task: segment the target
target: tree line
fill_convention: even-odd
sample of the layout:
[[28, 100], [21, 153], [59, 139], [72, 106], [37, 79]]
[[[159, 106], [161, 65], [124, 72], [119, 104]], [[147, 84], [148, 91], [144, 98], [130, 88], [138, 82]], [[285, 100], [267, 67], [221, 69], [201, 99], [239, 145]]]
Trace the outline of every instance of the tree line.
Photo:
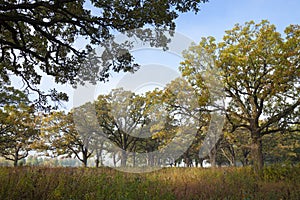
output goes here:
[[[183, 77], [174, 80], [161, 90], [156, 89], [145, 94], [139, 94], [119, 88], [112, 90], [108, 95], [99, 95], [95, 101], [87, 103], [66, 113], [61, 111], [39, 114], [26, 98], [19, 102], [5, 105], [1, 111], [1, 130], [0, 144], [1, 156], [13, 161], [17, 166], [17, 161], [27, 156], [29, 151], [33, 149], [43, 152], [47, 155], [56, 156], [61, 155], [74, 156], [86, 166], [89, 158], [95, 157], [96, 166], [103, 165], [103, 156], [109, 156], [113, 166], [135, 166], [144, 165], [149, 166], [185, 163], [186, 166], [201, 165], [204, 159], [208, 159], [212, 166], [225, 164], [235, 166], [238, 162], [244, 165], [254, 164], [255, 169], [260, 170], [266, 162], [279, 162], [287, 160], [298, 163], [300, 147], [299, 142], [300, 72], [299, 65], [300, 25], [290, 25], [284, 31], [285, 37], [276, 31], [276, 27], [265, 20], [255, 25], [253, 21], [235, 25], [232, 30], [226, 31], [222, 41], [217, 43], [213, 37], [202, 38], [199, 44], [194, 44], [183, 53], [184, 60], [179, 68]], [[212, 116], [213, 110], [219, 110], [223, 112], [226, 117], [221, 136], [205, 157], [199, 157], [199, 150], [205, 139]], [[217, 68], [217, 78], [222, 82], [222, 91], [230, 102], [223, 110], [212, 104], [213, 93], [209, 86], [209, 80], [204, 80], [204, 75], [208, 70], [202, 70], [204, 65], [212, 71]]]

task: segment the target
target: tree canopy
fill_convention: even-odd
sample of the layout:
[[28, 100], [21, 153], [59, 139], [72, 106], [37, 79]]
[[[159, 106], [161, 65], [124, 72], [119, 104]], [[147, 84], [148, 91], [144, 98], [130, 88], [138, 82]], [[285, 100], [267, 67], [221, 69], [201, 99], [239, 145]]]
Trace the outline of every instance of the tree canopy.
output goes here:
[[[203, 38], [199, 45], [194, 45], [183, 55], [186, 59], [182, 64], [181, 69], [185, 77], [197, 77], [197, 70], [199, 67], [195, 61], [200, 59], [203, 53], [202, 48], [213, 57], [215, 61], [215, 67], [221, 70], [220, 77], [223, 81], [225, 94], [231, 101], [226, 110], [228, 120], [232, 126], [232, 131], [242, 127], [250, 131], [252, 143], [251, 147], [252, 157], [257, 169], [261, 169], [263, 165], [262, 143], [262, 137], [265, 135], [280, 132], [284, 132], [291, 129], [292, 125], [299, 124], [300, 90], [300, 69], [299, 60], [300, 38], [300, 25], [290, 25], [285, 30], [285, 37], [276, 31], [276, 27], [265, 20], [257, 24], [252, 21], [248, 22], [243, 25], [236, 24], [232, 30], [228, 30], [220, 43], [216, 43], [214, 37]], [[198, 84], [202, 84], [201, 79], [198, 83], [194, 80]]]
[[[300, 72], [299, 61], [300, 39], [300, 25], [291, 25], [285, 28], [284, 34], [279, 33], [274, 25], [265, 20], [257, 24], [252, 21], [236, 25], [230, 30], [226, 31], [222, 41], [218, 42], [212, 37], [203, 38], [198, 45], [194, 44], [183, 53], [184, 60], [179, 68], [183, 77], [173, 80], [161, 90], [156, 89], [145, 94], [139, 94], [119, 88], [112, 90], [108, 95], [101, 95], [94, 101], [72, 109], [69, 113], [57, 112], [38, 114], [35, 106], [31, 104], [27, 96], [30, 90], [38, 93], [40, 98], [36, 101], [41, 107], [47, 105], [47, 98], [54, 100], [65, 99], [65, 95], [53, 89], [50, 93], [44, 93], [38, 87], [42, 78], [39, 73], [52, 75], [57, 83], [70, 83], [75, 86], [79, 83], [101, 81], [107, 81], [110, 68], [115, 71], [133, 71], [137, 67], [129, 51], [130, 43], [117, 44], [113, 40], [114, 31], [124, 32], [131, 28], [152, 24], [157, 28], [150, 34], [159, 35], [162, 28], [174, 29], [173, 21], [176, 17], [176, 12], [197, 11], [198, 2], [182, 4], [177, 1], [163, 1], [161, 5], [151, 2], [157, 12], [158, 6], [168, 5], [167, 10], [161, 13], [162, 20], [157, 18], [158, 13], [151, 17], [150, 2], [146, 1], [135, 6], [114, 1], [105, 1], [106, 5], [96, 1], [88, 2], [101, 10], [99, 15], [92, 15], [95, 9], [90, 9], [87, 2], [64, 1], [9, 3], [7, 1], [0, 6], [2, 15], [10, 13], [9, 8], [20, 6], [15, 12], [16, 16], [25, 16], [23, 21], [1, 19], [1, 48], [2, 58], [1, 62], [0, 117], [0, 155], [16, 163], [28, 155], [28, 151], [34, 148], [52, 156], [73, 156], [87, 166], [89, 158], [95, 157], [96, 166], [104, 162], [103, 156], [111, 156], [114, 166], [157, 166], [179, 164], [183, 159], [186, 166], [196, 165], [209, 158], [211, 166], [226, 164], [234, 166], [239, 162], [243, 165], [254, 164], [256, 170], [260, 170], [265, 162], [280, 162], [284, 161], [299, 162], [300, 104]], [[92, 44], [106, 47], [102, 57], [97, 57], [92, 45], [81, 51], [74, 46], [75, 38], [86, 36]], [[25, 81], [25, 91], [18, 90], [10, 85], [11, 72]], [[151, 43], [155, 38], [137, 30], [126, 34]], [[225, 95], [229, 99], [227, 108], [219, 104]], [[149, 14], [148, 20], [138, 18], [141, 11]], [[45, 44], [38, 46], [27, 37], [35, 41], [35, 37]], [[165, 40], [151, 45], [165, 46], [169, 41]], [[87, 27], [79, 26], [86, 18], [90, 20]], [[54, 38], [43, 35], [43, 30], [50, 34], [56, 34]], [[113, 22], [100, 28], [106, 19]], [[126, 16], [131, 16], [125, 24], [122, 12]], [[101, 63], [104, 68], [97, 68], [99, 58]], [[221, 119], [220, 114], [226, 114], [227, 120]], [[138, 17], [137, 24], [129, 20]], [[35, 11], [34, 4], [39, 12], [31, 18]], [[6, 29], [9, 25], [15, 29]], [[22, 41], [24, 33], [27, 39]], [[59, 12], [56, 19], [54, 12]], [[125, 53], [117, 54], [123, 49]], [[30, 20], [38, 20], [38, 24]], [[64, 20], [59, 23], [54, 20]], [[67, 41], [69, 33], [71, 40]], [[40, 55], [43, 60], [35, 55]]]
[[14, 166], [18, 166], [18, 161], [22, 159], [27, 157], [30, 150], [33, 149], [34, 142], [38, 139], [38, 133], [37, 122], [34, 113], [34, 107], [26, 105], [22, 103], [17, 106], [13, 105], [5, 106], [3, 110], [0, 110], [0, 155], [4, 157], [5, 159], [10, 160], [14, 162]]
[[[10, 74], [15, 75], [23, 80], [24, 85], [23, 89], [28, 93], [34, 91], [39, 95], [36, 101], [42, 107], [46, 106], [49, 99], [53, 101], [68, 100], [67, 95], [53, 89], [49, 91], [43, 91], [38, 87], [44, 75], [52, 76], [56, 83], [76, 85], [80, 80], [79, 68], [86, 67], [86, 62], [92, 50], [92, 45], [98, 45], [106, 49], [102, 57], [102, 67], [92, 72], [94, 80], [105, 81], [109, 76], [109, 70], [118, 71], [132, 71], [136, 69], [137, 65], [128, 50], [128, 44], [119, 44], [114, 41], [114, 36], [116, 32], [126, 33], [131, 37], [135, 36], [152, 45], [166, 47], [167, 41], [156, 40], [156, 36], [162, 35], [160, 30], [172, 31], [175, 27], [174, 20], [178, 17], [178, 13], [192, 11], [198, 13], [200, 4], [209, 0], [176, 0], [166, 1], [162, 0], [154, 1], [148, 0], [144, 1], [132, 0], [122, 1], [108, 0], [98, 1], [74, 0], [16, 1], [12, 0], [6, 1], [1, 0], [0, 5], [0, 77], [1, 87], [10, 83]], [[135, 31], [146, 25], [156, 27], [154, 33], [147, 31]], [[78, 48], [74, 42], [87, 40], [88, 45], [84, 48]], [[87, 77], [82, 75], [81, 79]]]

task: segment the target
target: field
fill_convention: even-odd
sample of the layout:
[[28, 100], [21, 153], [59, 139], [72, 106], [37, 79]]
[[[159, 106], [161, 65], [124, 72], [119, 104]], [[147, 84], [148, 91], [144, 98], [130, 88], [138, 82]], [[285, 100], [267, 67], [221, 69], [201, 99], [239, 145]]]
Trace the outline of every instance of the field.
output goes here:
[[298, 200], [300, 197], [300, 165], [296, 166], [273, 166], [265, 167], [262, 175], [258, 177], [254, 175], [251, 168], [221, 168], [211, 169], [189, 168], [167, 168], [154, 172], [142, 174], [133, 174], [120, 172], [116, 170], [108, 168], [56, 168], [34, 167], [22, 167], [16, 168], [6, 167], [0, 168], [0, 200], [11, 199], [26, 199], [30, 200], [39, 199], [66, 199], [70, 200], [97, 199], [122, 199], [126, 200], [133, 199], [144, 200], [190, 199], [242, 199], [246, 200], [255, 199], [293, 199]]

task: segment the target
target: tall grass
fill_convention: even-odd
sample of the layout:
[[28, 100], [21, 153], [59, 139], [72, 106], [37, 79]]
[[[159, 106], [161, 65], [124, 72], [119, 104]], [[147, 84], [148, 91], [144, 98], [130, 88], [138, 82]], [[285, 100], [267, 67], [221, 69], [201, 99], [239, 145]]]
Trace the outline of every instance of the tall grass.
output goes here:
[[300, 166], [271, 166], [265, 168], [262, 177], [255, 176], [251, 168], [223, 168], [211, 169], [189, 168], [168, 168], [145, 174], [136, 174], [124, 173], [108, 168], [58, 168], [24, 167], [16, 168], [4, 167], [0, 168], [0, 199], [31, 199], [66, 199], [70, 200], [97, 199], [122, 199], [127, 200], [131, 199], [146, 200], [159, 199], [163, 200], [174, 199], [274, 199], [300, 199]]

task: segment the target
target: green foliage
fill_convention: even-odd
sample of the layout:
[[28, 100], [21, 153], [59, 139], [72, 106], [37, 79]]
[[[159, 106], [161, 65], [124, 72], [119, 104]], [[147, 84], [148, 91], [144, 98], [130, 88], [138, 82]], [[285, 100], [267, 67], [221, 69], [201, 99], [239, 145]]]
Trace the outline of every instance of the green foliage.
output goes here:
[[300, 161], [300, 132], [288, 132], [284, 133], [276, 133], [271, 135], [267, 135], [263, 138], [264, 154], [264, 155], [266, 162], [271, 163], [296, 163]]
[[[129, 0], [124, 2], [111, 0], [96, 1], [76, 0], [54, 1], [50, 0], [44, 1], [19, 1], [10, 0], [1, 2], [0, 11], [0, 28], [1, 32], [0, 45], [0, 80], [8, 83], [10, 78], [7, 74], [13, 74], [21, 78], [24, 82], [26, 91], [33, 91], [39, 95], [37, 102], [39, 106], [46, 107], [49, 99], [53, 101], [65, 100], [69, 99], [65, 94], [52, 89], [46, 93], [38, 87], [45, 73], [54, 78], [55, 83], [66, 83], [75, 84], [83, 81], [88, 77], [91, 82], [106, 80], [109, 76], [109, 70], [118, 71], [136, 71], [137, 65], [129, 51], [130, 43], [119, 44], [114, 41], [114, 33], [132, 30], [127, 36], [135, 36], [154, 46], [166, 47], [168, 41], [166, 37], [162, 40], [155, 39], [165, 30], [174, 30], [175, 26], [174, 20], [178, 17], [178, 13], [192, 11], [197, 12], [201, 3], [207, 2], [207, 0], [153, 1], [148, 0], [144, 1]], [[78, 48], [73, 44], [79, 39], [86, 39], [87, 43], [105, 48], [102, 58], [101, 68], [94, 67], [89, 73], [90, 76], [80, 73], [80, 68], [85, 67], [90, 60], [87, 56], [93, 51], [90, 44], [84, 49]], [[147, 24], [157, 29], [152, 33], [148, 31], [136, 31], [135, 29], [142, 28]]]
[[21, 102], [25, 103], [29, 103], [28, 96], [27, 98], [26, 94], [21, 91], [8, 86], [0, 81], [0, 106], [8, 105], [12, 105], [14, 104], [16, 105]]
[[18, 161], [26, 157], [27, 157], [29, 151], [33, 148], [34, 142], [38, 136], [38, 132], [37, 123], [35, 115], [33, 106], [28, 106], [22, 103], [17, 106], [13, 105], [6, 105], [3, 110], [0, 110], [0, 127], [1, 125], [0, 134], [0, 155], [9, 160], [14, 161], [14, 166], [17, 166]]
[[35, 148], [47, 153], [50, 151], [50, 154], [55, 155], [53, 156], [64, 155], [70, 157], [73, 155], [82, 162], [85, 167], [87, 164], [87, 160], [92, 154], [92, 150], [88, 147], [89, 141], [87, 137], [90, 137], [88, 132], [85, 138], [84, 135], [80, 135], [76, 129], [74, 122], [73, 113], [69, 111], [68, 115], [63, 112], [53, 112], [42, 118], [41, 139]]
[[223, 83], [224, 91], [231, 101], [226, 110], [227, 118], [232, 127], [232, 132], [239, 128], [245, 128], [250, 132], [251, 140], [251, 149], [252, 157], [256, 169], [261, 169], [263, 165], [263, 158], [261, 142], [264, 135], [280, 132], [290, 131], [293, 127], [292, 125], [299, 123], [300, 101], [300, 71], [298, 62], [299, 58], [300, 25], [291, 25], [285, 28], [285, 38], [277, 31], [275, 25], [270, 24], [268, 21], [264, 20], [256, 24], [253, 21], [247, 22], [243, 25], [237, 24], [230, 30], [226, 31], [222, 41], [217, 44], [213, 37], [203, 38], [198, 45], [192, 45], [184, 54], [185, 60], [181, 65], [180, 69], [184, 77], [196, 88], [203, 88], [203, 66], [205, 64], [219, 70], [217, 75]]
[[[26, 157], [29, 149], [36, 148], [48, 151], [53, 155], [74, 155], [86, 165], [88, 159], [95, 152], [98, 159], [103, 149], [114, 154], [122, 152], [122, 162], [125, 166], [128, 151], [147, 153], [162, 149], [175, 139], [178, 132], [197, 132], [194, 141], [178, 160], [185, 159], [186, 164], [198, 159], [197, 151], [200, 147], [210, 119], [210, 104], [214, 97], [209, 88], [210, 80], [205, 80], [203, 69], [208, 67], [213, 72], [220, 70], [219, 78], [224, 83], [224, 92], [232, 100], [227, 109], [227, 126], [222, 139], [210, 154], [212, 165], [217, 158], [219, 163], [228, 161], [233, 166], [237, 159], [248, 165], [248, 155], [251, 149], [253, 156], [249, 157], [259, 169], [263, 166], [262, 142], [265, 147], [264, 157], [270, 162], [285, 161], [282, 156], [291, 162], [299, 162], [299, 126], [294, 125], [299, 123], [300, 89], [299, 71], [300, 25], [291, 25], [286, 28], [284, 37], [276, 31], [276, 27], [265, 20], [257, 24], [251, 21], [242, 25], [238, 24], [226, 32], [222, 42], [217, 43], [213, 37], [203, 38], [198, 45], [193, 44], [184, 54], [185, 60], [179, 68], [189, 84], [183, 80], [176, 79], [162, 91], [155, 91], [144, 96], [115, 88], [109, 95], [100, 95], [97, 101], [74, 109], [70, 113], [54, 112], [42, 118], [35, 118], [32, 109], [24, 104], [30, 104], [25, 93], [10, 86], [10, 78], [8, 74], [15, 74], [23, 79], [27, 91], [36, 91], [39, 95], [38, 104], [45, 106], [48, 98], [55, 101], [67, 99], [66, 95], [53, 89], [47, 95], [38, 89], [43, 75], [47, 74], [54, 77], [56, 83], [70, 83], [74, 85], [88, 80], [93, 83], [108, 80], [109, 70], [120, 71], [134, 71], [137, 66], [128, 51], [130, 46], [128, 42], [117, 44], [112, 34], [142, 27], [146, 25], [152, 25], [156, 28], [154, 32], [132, 31], [128, 36], [138, 38], [155, 46], [167, 47], [167, 37], [160, 41], [155, 39], [163, 29], [174, 30], [174, 22], [179, 12], [198, 11], [198, 6], [207, 0], [189, 1], [130, 1], [124, 2], [107, 0], [100, 2], [79, 0], [81, 1], [5, 1], [0, 7], [2, 37], [0, 39], [1, 50], [0, 67], [0, 105], [10, 104], [0, 110], [0, 145], [1, 155], [11, 160], [15, 152], [15, 161]], [[77, 37], [85, 37], [93, 44], [102, 46], [105, 50], [101, 59], [101, 70], [96, 67], [95, 51], [90, 45], [84, 50], [77, 50], [73, 45]], [[32, 141], [36, 133], [35, 119], [41, 120], [41, 140]], [[190, 134], [182, 134], [186, 137], [178, 139], [174, 151], [190, 138]], [[108, 139], [119, 148], [118, 151], [103, 141], [104, 138]], [[89, 69], [88, 64], [97, 68]], [[139, 137], [144, 134], [152, 137]], [[92, 14], [98, 9], [97, 16]], [[190, 127], [194, 127], [196, 131], [191, 131]], [[160, 122], [153, 125], [153, 121]]]
[[[121, 159], [121, 166], [129, 166], [152, 165], [178, 164], [184, 161], [185, 166], [201, 165], [204, 159], [209, 159], [210, 164], [235, 166], [236, 164], [245, 166], [253, 163], [255, 158], [250, 155], [251, 147], [251, 132], [246, 127], [233, 128], [234, 124], [228, 121], [223, 128], [223, 133], [213, 150], [208, 156], [199, 158], [199, 152], [207, 131], [210, 117], [203, 100], [208, 97], [193, 98], [194, 90], [183, 80], [175, 80], [163, 90], [156, 90], [143, 95], [138, 95], [132, 92], [126, 91], [121, 88], [113, 90], [109, 95], [100, 95], [96, 101], [87, 103], [71, 111], [67, 114], [60, 112], [53, 112], [42, 117], [41, 139], [36, 142], [36, 149], [44, 150], [49, 155], [55, 156], [62, 155], [70, 157], [74, 156], [86, 166], [89, 158], [96, 156], [95, 164], [103, 163], [103, 156], [112, 157], [115, 167]], [[266, 162], [271, 163], [289, 160], [293, 162], [299, 162], [299, 148], [297, 127], [291, 132], [285, 134], [277, 133], [263, 137], [264, 157]], [[163, 154], [164, 147], [168, 146], [173, 141], [172, 153]], [[181, 150], [185, 141], [192, 141], [186, 150]], [[178, 138], [177, 134], [182, 130], [184, 134]], [[174, 152], [180, 152], [180, 155], [175, 156]], [[188, 131], [184, 132], [186, 127]]]
[[280, 163], [282, 164], [276, 164], [268, 166], [265, 167], [263, 173], [264, 171], [264, 180], [269, 181], [275, 181], [280, 182], [278, 181], [294, 182], [299, 183], [300, 181], [298, 177], [300, 173], [299, 168], [299, 164], [294, 167], [294, 166], [290, 164], [286, 164]]

